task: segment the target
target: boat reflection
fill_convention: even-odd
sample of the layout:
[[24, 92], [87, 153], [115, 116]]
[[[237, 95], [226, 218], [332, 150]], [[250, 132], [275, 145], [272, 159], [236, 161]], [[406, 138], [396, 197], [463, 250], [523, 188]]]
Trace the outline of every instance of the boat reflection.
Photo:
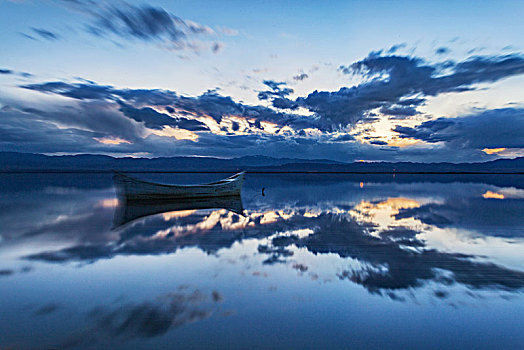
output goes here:
[[213, 197], [205, 198], [169, 199], [152, 201], [136, 200], [131, 200], [121, 197], [118, 198], [118, 204], [115, 209], [115, 214], [113, 222], [113, 229], [119, 229], [124, 227], [131, 223], [155, 214], [183, 211], [205, 209], [226, 209], [242, 216], [244, 211], [241, 196], [237, 195], [235, 196]]

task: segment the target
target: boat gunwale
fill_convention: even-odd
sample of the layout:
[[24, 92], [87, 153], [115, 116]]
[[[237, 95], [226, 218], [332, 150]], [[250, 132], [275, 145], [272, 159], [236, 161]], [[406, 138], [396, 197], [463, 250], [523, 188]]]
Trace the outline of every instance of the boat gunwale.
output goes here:
[[162, 187], [173, 188], [182, 188], [184, 189], [202, 187], [215, 187], [218, 185], [225, 185], [238, 180], [242, 176], [245, 174], [245, 171], [240, 172], [229, 177], [215, 182], [203, 184], [190, 184], [190, 185], [172, 184], [174, 185], [158, 183], [148, 181], [140, 180], [117, 171], [113, 170], [114, 174], [114, 177], [120, 176], [124, 178], [128, 179], [134, 182], [150, 185]]

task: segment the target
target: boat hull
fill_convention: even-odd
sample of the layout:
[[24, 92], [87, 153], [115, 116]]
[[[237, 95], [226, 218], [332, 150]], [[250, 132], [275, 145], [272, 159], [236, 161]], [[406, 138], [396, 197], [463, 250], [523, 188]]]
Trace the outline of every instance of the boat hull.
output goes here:
[[113, 179], [115, 183], [118, 197], [125, 200], [134, 201], [138, 200], [143, 201], [152, 200], [184, 199], [201, 198], [223, 197], [240, 195], [244, 176], [243, 172], [223, 180], [207, 184], [197, 185], [170, 185], [160, 184], [139, 180], [120, 173], [115, 173]]

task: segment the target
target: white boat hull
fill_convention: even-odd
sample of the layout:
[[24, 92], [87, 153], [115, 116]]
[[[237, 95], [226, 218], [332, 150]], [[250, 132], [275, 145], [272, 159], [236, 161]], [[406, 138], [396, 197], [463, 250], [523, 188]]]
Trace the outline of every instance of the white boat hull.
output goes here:
[[244, 171], [228, 178], [213, 183], [197, 185], [172, 185], [160, 184], [139, 180], [120, 173], [115, 173], [113, 179], [116, 186], [118, 196], [127, 200], [154, 200], [177, 199], [203, 198], [240, 195], [241, 190], [244, 177]]

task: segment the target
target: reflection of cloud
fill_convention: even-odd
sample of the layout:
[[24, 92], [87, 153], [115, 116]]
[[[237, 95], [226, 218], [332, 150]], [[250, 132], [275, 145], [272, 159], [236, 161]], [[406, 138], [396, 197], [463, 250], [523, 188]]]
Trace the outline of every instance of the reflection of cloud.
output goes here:
[[[373, 203], [361, 202], [360, 207], [385, 208], [384, 212], [351, 208], [349, 213], [360, 213], [358, 221], [345, 211], [339, 213], [319, 212], [313, 215], [304, 210], [287, 211], [285, 215], [274, 215], [279, 211], [272, 211], [274, 220], [264, 224], [260, 221], [268, 214], [250, 212], [243, 223], [238, 215], [222, 210], [213, 211], [207, 214], [198, 211], [190, 215], [173, 216], [167, 223], [162, 216], [152, 217], [147, 225], [135, 225], [121, 232], [118, 244], [110, 242], [103, 244], [83, 244], [60, 250], [34, 254], [28, 258], [52, 262], [79, 261], [92, 261], [127, 254], [161, 254], [173, 252], [182, 247], [194, 246], [207, 252], [215, 252], [219, 249], [231, 247], [233, 243], [248, 238], [270, 238], [276, 231], [281, 233], [270, 239], [270, 244], [258, 244], [258, 253], [269, 257], [262, 263], [267, 264], [283, 263], [294, 254], [293, 247], [304, 248], [314, 254], [335, 254], [344, 259], [351, 258], [359, 261], [361, 269], [344, 271], [338, 276], [362, 285], [372, 292], [420, 287], [430, 281], [444, 284], [459, 283], [475, 289], [519, 290], [524, 288], [524, 273], [492, 264], [472, 261], [473, 255], [448, 253], [430, 249], [417, 236], [423, 231], [399, 225], [407, 220], [395, 221], [395, 217], [407, 211], [425, 208], [416, 201], [406, 198], [398, 197]], [[383, 214], [390, 220], [389, 224], [377, 226], [374, 222]], [[444, 280], [437, 271], [448, 271], [452, 274]], [[240, 225], [223, 224], [234, 217]], [[159, 229], [159, 225], [168, 225], [168, 229]], [[396, 226], [390, 224], [398, 222]]]
[[184, 217], [191, 215], [197, 211], [195, 210], [181, 210], [179, 211], [174, 211], [162, 213], [162, 217], [163, 217], [165, 221], [169, 221], [175, 218], [179, 218]]
[[[428, 203], [418, 207], [402, 209], [395, 216], [395, 220], [408, 219], [414, 219], [428, 225], [433, 225], [442, 228], [454, 227], [474, 231], [490, 236], [509, 236], [514, 237], [517, 232], [517, 237], [523, 237], [514, 229], [522, 227], [522, 201], [518, 196], [519, 190], [514, 189], [502, 189], [491, 191], [487, 190], [484, 194], [470, 195], [469, 196], [462, 194], [451, 195], [442, 203]], [[492, 199], [504, 199], [504, 203], [502, 206], [498, 201]]]
[[[293, 237], [286, 240], [280, 240], [277, 244], [282, 248], [293, 244], [299, 247], [303, 247], [315, 254], [337, 254], [343, 258], [353, 258], [367, 266], [359, 270], [345, 272], [339, 277], [343, 279], [348, 278], [354, 282], [362, 285], [372, 292], [391, 289], [403, 289], [422, 286], [424, 281], [433, 281], [439, 283], [459, 283], [475, 289], [487, 289], [520, 290], [524, 288], [524, 272], [512, 270], [489, 263], [482, 263], [471, 261], [472, 256], [442, 252], [436, 250], [422, 249], [425, 245], [414, 236], [420, 232], [409, 229], [396, 228], [391, 232], [380, 232], [381, 239], [367, 234], [372, 227], [358, 223], [346, 217], [337, 215], [321, 215], [315, 223], [319, 228], [313, 234], [303, 238]], [[440, 269], [451, 272], [452, 276], [450, 281], [444, 281], [436, 271]], [[404, 246], [419, 248], [415, 250], [411, 249], [405, 249]]]
[[126, 340], [134, 338], [148, 338], [160, 336], [174, 328], [210, 317], [213, 312], [212, 304], [222, 301], [222, 296], [214, 290], [209, 296], [198, 290], [188, 293], [179, 290], [176, 292], [162, 295], [153, 300], [145, 301], [141, 303], [128, 303], [112, 307], [101, 306], [93, 309], [88, 316], [92, 326], [85, 331], [72, 335], [61, 344], [59, 348], [74, 348], [82, 346], [97, 344], [100, 346], [121, 340]]
[[108, 208], [113, 208], [117, 207], [119, 203], [117, 198], [107, 198], [109, 199], [104, 199], [98, 202], [95, 206], [99, 207]]
[[59, 309], [60, 307], [58, 304], [54, 303], [49, 303], [35, 310], [34, 315], [37, 316], [44, 316], [53, 313]]
[[[253, 177], [253, 182], [245, 188], [245, 198], [250, 198], [245, 217], [223, 210], [206, 210], [171, 212], [152, 216], [117, 231], [108, 231], [113, 209], [100, 204], [109, 194], [99, 195], [85, 207], [71, 204], [66, 207], [77, 209], [58, 221], [44, 225], [27, 233], [23, 239], [37, 239], [36, 235], [56, 244], [42, 247], [35, 253], [27, 252], [29, 259], [58, 263], [77, 262], [92, 262], [117, 256], [171, 254], [181, 249], [192, 247], [209, 254], [221, 254], [249, 239], [260, 261], [266, 264], [284, 263], [289, 268], [300, 262], [313, 274], [321, 255], [350, 264], [351, 268], [333, 271], [331, 265], [326, 267], [343, 279], [349, 279], [366, 287], [369, 291], [387, 294], [387, 290], [417, 288], [431, 284], [443, 285], [458, 284], [469, 289], [482, 289], [520, 291], [524, 286], [524, 277], [520, 261], [512, 264], [496, 256], [499, 246], [467, 241], [455, 242], [443, 233], [477, 231], [489, 235], [505, 235], [513, 240], [505, 240], [504, 255], [510, 246], [519, 251], [523, 189], [480, 184], [452, 184], [447, 177], [444, 184], [429, 183], [427, 177], [417, 177], [421, 182], [379, 184], [359, 175], [349, 187], [346, 180], [339, 182], [336, 177], [311, 177], [297, 180], [289, 177]], [[504, 201], [481, 197], [488, 191], [505, 195]], [[265, 197], [255, 196], [263, 185], [268, 189]], [[434, 243], [439, 233], [449, 245]], [[486, 262], [489, 258], [517, 270]], [[358, 187], [361, 180], [365, 180], [365, 192]], [[304, 253], [312, 260], [302, 260]], [[77, 195], [85, 199], [85, 193]]]
[[400, 210], [420, 207], [420, 203], [415, 200], [402, 197], [391, 197], [386, 200], [375, 203], [366, 201], [362, 201], [353, 208], [350, 212], [355, 218], [364, 222], [369, 222], [378, 225], [384, 229], [391, 225], [406, 224], [406, 222], [401, 222], [400, 219], [396, 219], [394, 216], [398, 214]]

